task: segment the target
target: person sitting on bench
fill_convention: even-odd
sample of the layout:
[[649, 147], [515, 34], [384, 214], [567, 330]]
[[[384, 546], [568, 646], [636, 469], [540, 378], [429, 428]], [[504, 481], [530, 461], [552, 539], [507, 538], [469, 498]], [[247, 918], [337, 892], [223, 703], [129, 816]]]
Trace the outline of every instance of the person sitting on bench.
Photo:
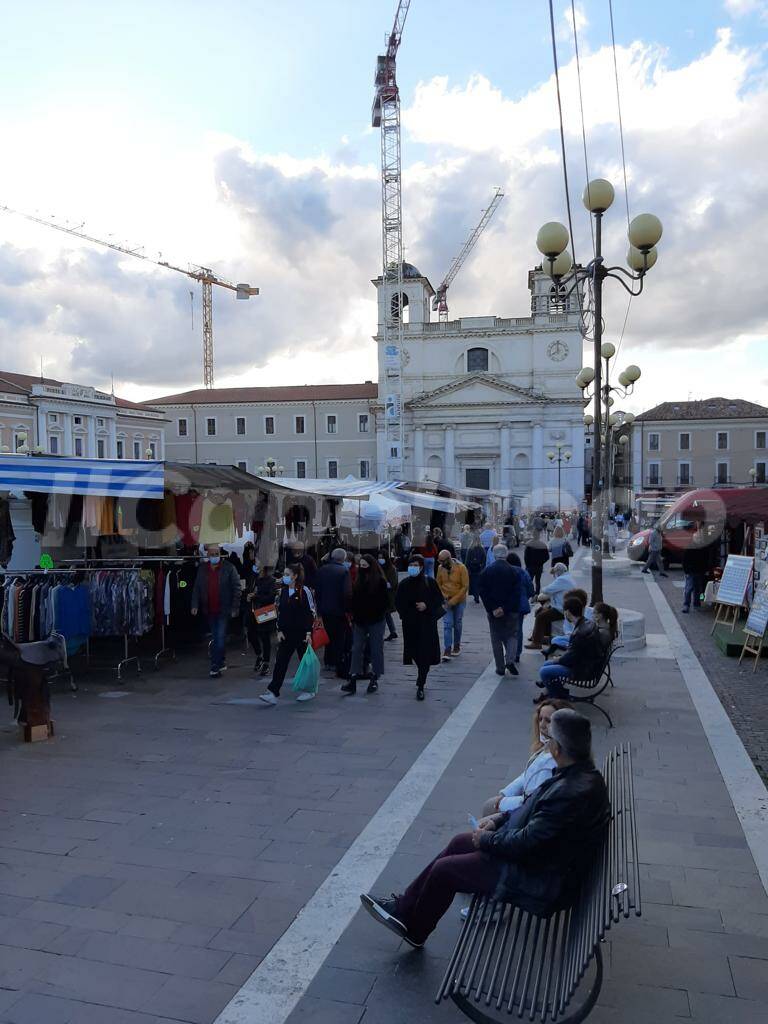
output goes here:
[[540, 668], [540, 679], [536, 684], [544, 689], [546, 694], [534, 699], [534, 703], [539, 703], [550, 696], [567, 700], [570, 694], [562, 683], [569, 678], [588, 679], [597, 671], [605, 655], [605, 651], [596, 623], [584, 617], [584, 605], [578, 597], [569, 597], [564, 600], [563, 608], [565, 616], [573, 626], [568, 647], [557, 661], [548, 662]]
[[611, 810], [603, 777], [592, 762], [590, 721], [573, 710], [563, 709], [554, 713], [549, 726], [549, 747], [557, 767], [550, 779], [542, 783], [513, 816], [503, 813], [484, 819], [482, 828], [455, 836], [448, 845], [401, 894], [386, 898], [361, 893], [361, 903], [373, 918], [412, 946], [421, 947], [450, 906], [457, 892], [489, 895], [541, 916], [570, 904], [603, 839]]

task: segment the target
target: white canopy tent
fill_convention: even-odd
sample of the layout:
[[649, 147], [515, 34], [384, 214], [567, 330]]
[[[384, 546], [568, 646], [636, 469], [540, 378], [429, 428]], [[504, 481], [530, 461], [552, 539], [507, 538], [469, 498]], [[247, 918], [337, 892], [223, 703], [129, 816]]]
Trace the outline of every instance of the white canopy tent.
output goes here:
[[380, 532], [388, 527], [392, 528], [411, 521], [411, 507], [408, 503], [397, 500], [396, 496], [397, 492], [373, 492], [368, 501], [358, 501], [351, 499], [345, 499], [342, 507], [341, 526], [350, 529], [353, 533]]

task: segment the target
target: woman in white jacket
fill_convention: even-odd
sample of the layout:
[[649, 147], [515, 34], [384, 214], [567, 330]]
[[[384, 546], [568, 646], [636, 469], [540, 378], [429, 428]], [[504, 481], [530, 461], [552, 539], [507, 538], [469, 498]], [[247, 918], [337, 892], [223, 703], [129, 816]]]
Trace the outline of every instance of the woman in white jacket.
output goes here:
[[516, 810], [546, 779], [550, 778], [556, 765], [548, 747], [549, 733], [549, 721], [556, 710], [572, 707], [567, 701], [553, 699], [539, 705], [533, 717], [533, 732], [531, 752], [524, 771], [516, 778], [502, 789], [497, 796], [493, 797], [484, 804], [482, 812], [483, 817], [501, 812], [510, 812]]

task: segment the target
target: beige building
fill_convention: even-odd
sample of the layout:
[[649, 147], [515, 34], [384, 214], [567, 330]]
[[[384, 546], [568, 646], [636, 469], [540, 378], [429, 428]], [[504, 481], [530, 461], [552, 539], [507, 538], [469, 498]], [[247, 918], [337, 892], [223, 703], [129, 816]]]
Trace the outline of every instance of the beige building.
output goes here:
[[26, 446], [30, 450], [38, 448], [47, 454], [71, 457], [114, 459], [165, 460], [165, 418], [163, 413], [148, 406], [130, 402], [95, 388], [12, 372], [0, 371], [0, 449], [13, 453]]
[[269, 459], [274, 460], [276, 471], [287, 477], [341, 479], [349, 475], [364, 479], [374, 478], [376, 471], [376, 429], [374, 411], [377, 394], [376, 383], [367, 382], [360, 384], [344, 384], [200, 389], [154, 399], [147, 406], [163, 411], [169, 422], [166, 439], [168, 461], [233, 465], [256, 475]]
[[637, 417], [633, 426], [632, 449], [633, 480], [635, 493], [652, 492], [672, 493], [695, 488], [718, 486], [741, 486], [768, 483], [768, 408], [740, 399], [712, 398], [706, 400], [663, 403]]

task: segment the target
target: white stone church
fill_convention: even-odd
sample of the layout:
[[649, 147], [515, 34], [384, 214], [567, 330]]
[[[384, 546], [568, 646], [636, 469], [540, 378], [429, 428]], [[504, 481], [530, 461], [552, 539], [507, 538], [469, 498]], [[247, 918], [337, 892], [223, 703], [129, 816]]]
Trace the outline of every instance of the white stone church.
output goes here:
[[397, 291], [397, 284], [375, 279], [378, 295], [378, 404], [376, 408], [377, 465], [379, 478], [384, 477], [390, 452], [384, 416], [386, 399], [397, 386], [403, 398], [404, 449], [401, 456], [403, 479], [438, 482], [455, 488], [489, 490], [523, 508], [557, 507], [558, 463], [547, 458], [561, 446], [560, 508], [576, 507], [584, 496], [584, 437], [582, 396], [574, 381], [583, 363], [577, 294], [559, 297], [551, 279], [538, 270], [530, 271], [531, 314], [524, 317], [475, 316], [448, 322], [431, 321], [433, 287], [414, 265], [404, 264], [404, 334], [401, 383], [387, 364], [384, 351], [384, 316]]

